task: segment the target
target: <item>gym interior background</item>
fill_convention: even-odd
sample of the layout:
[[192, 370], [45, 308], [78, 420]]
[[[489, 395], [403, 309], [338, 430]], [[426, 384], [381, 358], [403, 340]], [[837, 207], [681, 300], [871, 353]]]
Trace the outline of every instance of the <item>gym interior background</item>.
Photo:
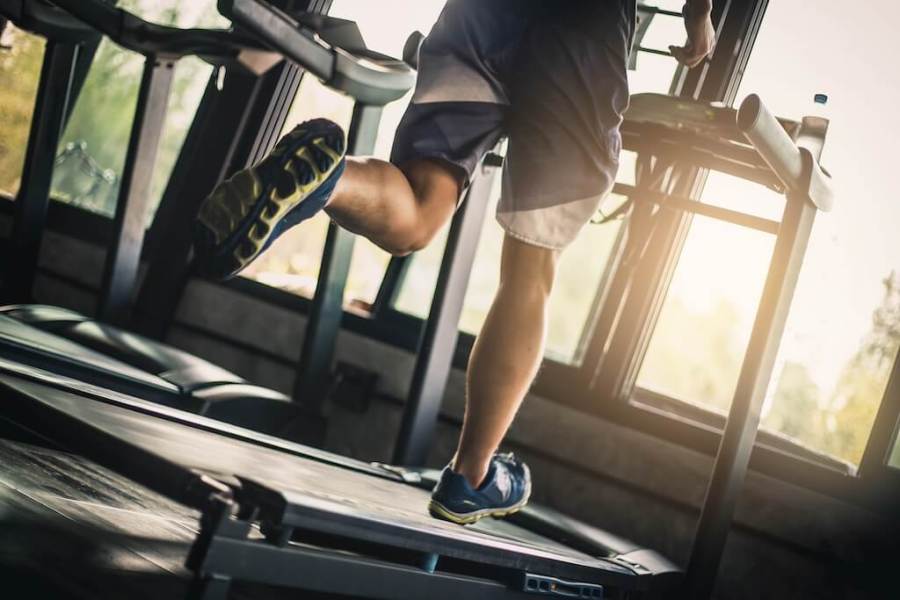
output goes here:
[[[816, 221], [763, 409], [759, 443], [774, 450], [768, 460], [753, 463], [740, 499], [716, 594], [723, 598], [835, 598], [898, 597], [884, 586], [887, 563], [871, 533], [872, 514], [863, 498], [878, 492], [857, 472], [886, 394], [900, 394], [897, 378], [900, 328], [900, 203], [896, 202], [894, 141], [900, 136], [900, 115], [894, 106], [900, 82], [893, 56], [893, 37], [900, 7], [888, 0], [850, 6], [842, 2], [769, 1], [735, 97], [757, 92], [775, 114], [793, 117], [820, 113], [831, 121], [822, 162], [834, 176], [836, 208]], [[622, 239], [622, 220], [589, 226], [564, 256], [552, 303], [546, 366], [512, 430], [508, 445], [533, 465], [537, 501], [661, 551], [678, 564], [685, 564], [715, 453], [715, 441], [730, 407], [773, 247], [773, 237], [696, 214], [670, 249], [671, 269], [652, 316], [630, 397], [621, 411], [592, 410], [566, 402], [568, 374], [595, 369], [589, 348], [604, 291]], [[95, 314], [110, 220], [113, 216], [144, 58], [102, 40], [59, 144], [52, 180], [52, 198], [35, 287], [35, 301]], [[223, 284], [193, 278], [186, 287], [165, 340], [255, 382], [291, 394], [297, 358], [329, 224], [323, 214], [295, 228], [236, 280]], [[428, 313], [447, 236], [446, 228], [429, 248], [412, 256], [391, 303], [392, 321], [380, 324], [372, 314], [391, 258], [366, 240], [356, 240], [344, 302], [345, 324], [338, 339], [337, 363], [349, 379], [378, 376], [374, 388], [340, 395], [330, 407], [320, 445], [329, 450], [368, 461], [389, 462], [413, 366], [418, 333]], [[0, 234], [9, 234], [11, 206], [18, 192], [44, 50], [42, 38], [9, 26], [0, 42]], [[490, 219], [482, 232], [461, 319], [461, 338], [428, 465], [444, 465], [452, 450], [462, 415], [464, 359], [485, 315], [496, 285], [502, 230]], [[329, 15], [356, 20], [370, 48], [398, 57], [411, 30], [429, 31], [444, 0], [333, 0]], [[191, 56], [178, 63], [150, 196], [159, 203], [214, 68]], [[699, 194], [699, 201], [777, 220], [785, 202], [780, 195], [732, 177], [710, 173]], [[212, 0], [121, 0], [118, 5], [151, 21], [183, 27], [228, 27]], [[348, 127], [354, 102], [311, 77], [303, 77], [281, 130], [322, 115]], [[632, 93], [672, 91], [684, 74], [669, 57], [639, 51], [630, 78]], [[654, 18], [641, 45], [662, 49], [684, 37], [678, 19]], [[386, 107], [378, 132], [375, 155], [385, 157], [409, 96]], [[634, 185], [634, 153], [623, 154], [619, 181]], [[885, 460], [894, 477], [900, 467], [900, 439]], [[681, 1], [656, 0], [660, 9], [680, 11]], [[148, 247], [161, 243], [159, 232], [149, 232]], [[611, 211], [622, 199], [613, 195], [605, 206]], [[814, 103], [814, 94], [827, 94], [827, 104]]]

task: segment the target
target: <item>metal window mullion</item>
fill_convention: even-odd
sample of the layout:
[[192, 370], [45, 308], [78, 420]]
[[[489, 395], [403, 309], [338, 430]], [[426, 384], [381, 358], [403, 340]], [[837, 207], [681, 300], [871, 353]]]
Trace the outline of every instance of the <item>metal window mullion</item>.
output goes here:
[[35, 103], [21, 180], [21, 187], [13, 206], [14, 214], [10, 253], [16, 259], [8, 261], [8, 271], [4, 285], [4, 301], [26, 302], [31, 300], [32, 293], [49, 203], [53, 169], [58, 145], [63, 132], [66, 117], [70, 105], [73, 80], [80, 47], [76, 45], [48, 40], [45, 47], [38, 92]]
[[400, 295], [414, 255], [398, 257], [395, 256], [390, 259], [374, 302], [372, 306], [372, 314], [376, 319], [385, 311], [392, 309]]
[[900, 353], [899, 351], [893, 363], [892, 371], [873, 424], [858, 471], [858, 475], [861, 479], [866, 480], [880, 476], [888, 468], [887, 463], [895, 443], [900, 443], [897, 437], [900, 430]]

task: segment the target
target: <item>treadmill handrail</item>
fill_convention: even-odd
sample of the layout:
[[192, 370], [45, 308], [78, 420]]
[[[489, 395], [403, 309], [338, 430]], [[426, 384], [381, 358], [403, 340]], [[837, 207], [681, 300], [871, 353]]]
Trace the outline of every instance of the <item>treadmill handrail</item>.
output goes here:
[[799, 193], [807, 196], [818, 209], [826, 212], [832, 209], [834, 201], [830, 178], [826, 175], [808, 149], [799, 147], [788, 135], [756, 94], [750, 94], [742, 103], [737, 114], [737, 125], [767, 164], [783, 183], [790, 193]]
[[18, 27], [30, 32], [54, 41], [76, 43], [83, 43], [99, 37], [99, 33], [78, 19], [61, 9], [39, 0], [0, 0], [0, 14]]
[[349, 49], [329, 45], [317, 36], [314, 30], [301, 24], [289, 15], [261, 0], [219, 0], [219, 10], [226, 16], [255, 34], [269, 46], [319, 78], [330, 87], [345, 92], [364, 104], [380, 106], [400, 98], [411, 89], [415, 81], [415, 70], [401, 60], [384, 57], [372, 52], [357, 53]]
[[194, 54], [215, 63], [220, 58], [232, 58], [244, 50], [258, 50], [262, 48], [254, 38], [226, 29], [181, 28], [149, 22], [123, 9], [112, 6], [100, 0], [52, 0], [54, 4], [108, 37], [115, 43], [145, 56], [160, 55], [180, 57]]

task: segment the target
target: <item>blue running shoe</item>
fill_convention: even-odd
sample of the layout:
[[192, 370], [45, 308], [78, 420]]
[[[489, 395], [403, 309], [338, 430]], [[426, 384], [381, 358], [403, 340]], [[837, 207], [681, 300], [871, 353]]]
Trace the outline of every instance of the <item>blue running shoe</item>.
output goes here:
[[439, 482], [432, 493], [429, 509], [430, 514], [434, 517], [460, 524], [470, 524], [488, 516], [496, 518], [505, 517], [518, 511], [527, 504], [531, 491], [531, 478], [528, 466], [510, 454], [494, 454], [484, 481], [477, 489], [473, 489], [462, 475], [455, 473], [449, 466], [444, 469]]
[[286, 230], [314, 215], [324, 208], [345, 166], [345, 150], [344, 133], [338, 125], [325, 119], [315, 119], [301, 124], [280, 140], [271, 153], [255, 166], [240, 171], [222, 183], [205, 199], [198, 212], [194, 228], [195, 267], [206, 276], [222, 279], [232, 277], [252, 262]]

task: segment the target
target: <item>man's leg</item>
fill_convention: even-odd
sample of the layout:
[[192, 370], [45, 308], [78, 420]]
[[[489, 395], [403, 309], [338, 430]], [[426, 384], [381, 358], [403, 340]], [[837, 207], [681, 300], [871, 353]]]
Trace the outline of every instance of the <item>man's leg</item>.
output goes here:
[[418, 158], [408, 159], [400, 169], [387, 161], [343, 156], [343, 133], [337, 124], [318, 118], [303, 124], [284, 137], [267, 157], [252, 167], [240, 171], [215, 189], [200, 207], [195, 225], [195, 266], [210, 277], [225, 278], [232, 276], [248, 265], [287, 229], [325, 209], [332, 218], [344, 227], [362, 235], [392, 253], [402, 255], [423, 248], [452, 214], [458, 202], [465, 171], [444, 161]]
[[461, 185], [460, 176], [444, 163], [435, 160], [419, 159], [408, 162], [400, 168], [379, 159], [348, 157], [345, 171], [325, 209], [331, 218], [345, 228], [367, 238], [380, 247], [396, 255], [404, 255], [423, 248], [453, 213], [458, 202]]
[[465, 416], [462, 431], [452, 469], [464, 476], [473, 488], [477, 488], [486, 475], [491, 458], [507, 431], [538, 370], [543, 355], [547, 325], [547, 306], [555, 275], [559, 251], [531, 245], [508, 236], [504, 240], [501, 263], [500, 283], [491, 308], [473, 349], [469, 362]]

